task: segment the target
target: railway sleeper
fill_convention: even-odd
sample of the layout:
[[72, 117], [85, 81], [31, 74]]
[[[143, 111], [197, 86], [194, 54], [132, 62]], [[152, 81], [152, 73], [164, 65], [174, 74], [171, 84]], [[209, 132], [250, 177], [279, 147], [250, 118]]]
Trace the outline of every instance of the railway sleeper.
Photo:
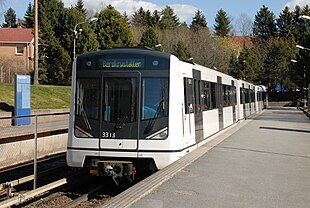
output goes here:
[[136, 172], [136, 169], [131, 161], [122, 161], [108, 160], [92, 159], [91, 162], [90, 169], [90, 173], [91, 175], [102, 176], [112, 177], [117, 186], [121, 181], [133, 182]]

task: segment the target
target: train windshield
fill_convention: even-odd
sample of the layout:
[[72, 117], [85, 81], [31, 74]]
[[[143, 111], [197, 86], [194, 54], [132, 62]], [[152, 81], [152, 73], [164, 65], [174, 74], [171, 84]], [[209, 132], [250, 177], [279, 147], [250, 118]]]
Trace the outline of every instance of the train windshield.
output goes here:
[[106, 122], [117, 123], [122, 122], [122, 126], [125, 123], [135, 122], [137, 116], [136, 111], [137, 89], [137, 78], [105, 78], [104, 88], [105, 92], [104, 101], [105, 108], [104, 115], [104, 121]]
[[75, 127], [75, 134], [80, 137], [99, 137], [99, 120], [98, 116], [100, 97], [99, 93], [100, 89], [99, 79], [92, 79], [87, 78], [83, 79], [78, 79], [77, 82], [76, 112]]
[[142, 120], [153, 119], [151, 118], [158, 117], [156, 118], [167, 116], [168, 114], [168, 79], [158, 78], [146, 78], [144, 79], [143, 80], [143, 86], [142, 91], [143, 89], [142, 104]]

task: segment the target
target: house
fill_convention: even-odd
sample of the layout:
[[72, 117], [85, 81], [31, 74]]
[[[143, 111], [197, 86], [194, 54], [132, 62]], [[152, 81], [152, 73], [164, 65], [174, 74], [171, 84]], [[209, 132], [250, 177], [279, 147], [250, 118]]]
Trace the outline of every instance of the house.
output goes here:
[[19, 26], [16, 28], [0, 28], [0, 62], [1, 74], [5, 71], [9, 70], [14, 73], [29, 73], [33, 69], [34, 61], [34, 38], [33, 29], [25, 28]]
[[240, 47], [241, 48], [247, 47], [248, 48], [253, 48], [254, 46], [253, 41], [253, 37], [251, 36], [231, 36], [230, 38], [232, 42], [233, 43]]

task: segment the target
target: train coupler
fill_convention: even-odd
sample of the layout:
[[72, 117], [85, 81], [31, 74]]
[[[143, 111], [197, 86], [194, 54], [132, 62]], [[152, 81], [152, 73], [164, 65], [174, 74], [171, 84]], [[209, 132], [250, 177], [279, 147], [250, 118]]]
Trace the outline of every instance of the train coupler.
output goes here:
[[116, 184], [118, 184], [118, 179], [127, 179], [131, 182], [133, 180], [136, 173], [136, 169], [131, 161], [121, 161], [107, 160], [93, 159], [91, 160], [90, 173], [91, 175], [104, 176], [112, 177]]

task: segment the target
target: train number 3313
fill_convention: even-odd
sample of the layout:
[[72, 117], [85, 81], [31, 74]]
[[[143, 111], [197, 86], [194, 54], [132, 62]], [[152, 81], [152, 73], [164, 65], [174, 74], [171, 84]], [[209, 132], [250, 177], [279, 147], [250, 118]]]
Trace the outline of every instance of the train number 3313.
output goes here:
[[102, 138], [115, 138], [116, 134], [115, 136], [115, 132], [102, 132]]

